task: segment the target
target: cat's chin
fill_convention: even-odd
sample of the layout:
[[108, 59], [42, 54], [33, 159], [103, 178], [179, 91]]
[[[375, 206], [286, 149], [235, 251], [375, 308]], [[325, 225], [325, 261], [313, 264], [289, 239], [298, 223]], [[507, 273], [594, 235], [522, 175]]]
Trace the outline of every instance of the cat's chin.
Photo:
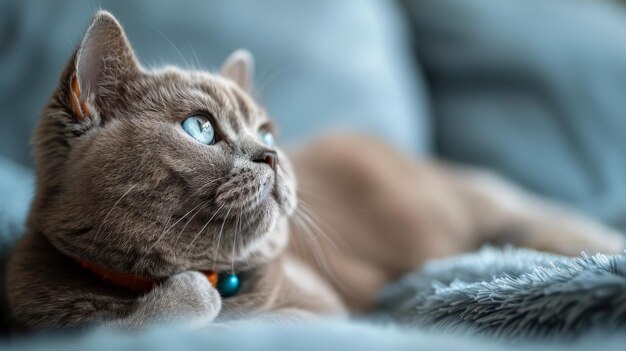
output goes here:
[[289, 240], [289, 230], [287, 218], [282, 217], [277, 219], [271, 229], [250, 242], [242, 251], [238, 252], [238, 257], [234, 260], [241, 269], [253, 267], [261, 263], [266, 262], [280, 255], [285, 249]]
[[288, 242], [288, 222], [286, 218], [274, 216], [266, 218], [253, 230], [241, 230], [233, 219], [229, 220], [228, 229], [224, 229], [220, 241], [220, 249], [217, 253], [212, 249], [215, 242], [211, 243], [208, 249], [202, 252], [197, 252], [193, 255], [186, 258], [184, 265], [187, 269], [199, 270], [238, 271], [245, 271], [267, 262], [276, 257], [285, 250]]

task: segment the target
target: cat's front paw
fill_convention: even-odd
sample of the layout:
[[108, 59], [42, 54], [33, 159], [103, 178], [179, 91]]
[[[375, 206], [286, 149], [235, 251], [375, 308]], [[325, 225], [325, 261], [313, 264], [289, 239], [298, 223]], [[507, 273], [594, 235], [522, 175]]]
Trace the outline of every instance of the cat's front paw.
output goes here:
[[173, 275], [167, 279], [158, 287], [144, 297], [150, 305], [157, 310], [164, 320], [171, 321], [181, 321], [187, 323], [202, 325], [209, 323], [214, 320], [221, 310], [222, 301], [218, 291], [213, 287], [204, 274], [194, 271], [188, 271]]

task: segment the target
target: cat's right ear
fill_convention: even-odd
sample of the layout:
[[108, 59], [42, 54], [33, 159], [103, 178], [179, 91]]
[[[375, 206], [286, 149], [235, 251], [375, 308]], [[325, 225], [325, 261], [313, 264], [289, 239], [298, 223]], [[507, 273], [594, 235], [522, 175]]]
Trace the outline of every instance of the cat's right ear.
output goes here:
[[107, 102], [113, 100], [119, 92], [120, 84], [131, 77], [139, 71], [139, 66], [132, 49], [121, 26], [114, 16], [105, 11], [99, 11], [94, 17], [83, 39], [72, 60], [67, 84], [70, 109], [76, 121], [81, 122], [97, 114], [101, 114], [106, 107]]
[[240, 49], [233, 52], [225, 61], [221, 69], [221, 75], [232, 80], [242, 89], [247, 92], [251, 92], [254, 68], [254, 60], [252, 54], [246, 50]]

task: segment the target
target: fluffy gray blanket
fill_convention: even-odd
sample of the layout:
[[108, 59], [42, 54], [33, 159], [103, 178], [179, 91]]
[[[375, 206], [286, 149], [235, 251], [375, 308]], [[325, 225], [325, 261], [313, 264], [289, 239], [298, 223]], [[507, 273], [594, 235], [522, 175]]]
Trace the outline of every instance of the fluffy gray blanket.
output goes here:
[[626, 328], [626, 256], [586, 255], [576, 258], [563, 257], [524, 249], [486, 247], [476, 253], [429, 262], [422, 269], [410, 274], [384, 291], [380, 300], [381, 307], [386, 311], [390, 311], [394, 320], [419, 326], [420, 328], [461, 331], [501, 337], [529, 337], [534, 338], [575, 337], [592, 330], [601, 329], [605, 331]]

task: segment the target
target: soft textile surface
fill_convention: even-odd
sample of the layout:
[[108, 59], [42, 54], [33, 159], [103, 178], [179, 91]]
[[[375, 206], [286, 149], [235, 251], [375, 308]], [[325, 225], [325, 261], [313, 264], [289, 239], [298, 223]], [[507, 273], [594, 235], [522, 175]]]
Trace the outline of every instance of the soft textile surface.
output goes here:
[[0, 350], [8, 351], [28, 350], [57, 351], [87, 350], [92, 351], [108, 350], [201, 351], [225, 350], [229, 351], [250, 350], [266, 350], [271, 351], [294, 350], [302, 351], [315, 350], [346, 350], [371, 351], [392, 350], [433, 351], [519, 351], [523, 350], [532, 351], [546, 350], [555, 351], [575, 351], [582, 350], [623, 351], [626, 340], [626, 336], [617, 334], [609, 335], [590, 335], [574, 343], [555, 344], [508, 344], [504, 342], [463, 336], [377, 326], [353, 322], [321, 321], [313, 324], [293, 326], [280, 326], [264, 324], [243, 324], [233, 328], [225, 328], [191, 331], [186, 331], [176, 327], [160, 328], [149, 331], [145, 335], [131, 336], [99, 330], [85, 335], [58, 337], [37, 337], [25, 340], [18, 340], [12, 344], [0, 342]]
[[0, 1], [0, 154], [26, 165], [30, 165], [28, 140], [42, 107], [57, 84], [58, 76], [81, 38], [97, 8], [109, 10], [121, 21], [142, 63], [149, 67], [157, 67], [168, 64], [217, 70], [229, 53], [238, 48], [249, 49], [256, 58], [256, 86], [260, 100], [280, 125], [280, 142], [300, 141], [331, 128], [347, 127], [376, 134], [408, 152], [425, 153], [430, 145], [429, 108], [421, 75], [412, 59], [407, 23], [395, 3], [383, 0], [323, 0], [308, 2], [284, 0], [243, 0], [215, 1], [191, 0], [183, 2], [162, 0], [87, 1], [59, 0], [51, 2], [22, 0], [18, 1]]
[[424, 70], [430, 79], [433, 110], [435, 118], [437, 151], [444, 157], [462, 162], [487, 166], [539, 193], [561, 200], [626, 231], [626, 60], [626, 7], [623, 2], [600, 0], [423, 0], [406, 2], [415, 26], [416, 47]]
[[507, 248], [503, 250], [485, 247], [480, 252], [442, 260], [431, 261], [422, 268], [386, 290], [381, 297], [381, 305], [386, 313], [391, 313], [394, 320], [427, 329], [435, 329], [441, 331], [465, 331], [498, 337], [560, 338], [570, 338], [597, 329], [605, 331], [626, 330], [626, 255], [609, 256], [600, 255], [571, 258], [542, 253], [526, 249]]
[[7, 315], [4, 296], [4, 288], [5, 266], [10, 250], [18, 237], [23, 233], [23, 225], [25, 220], [33, 190], [33, 176], [31, 172], [23, 167], [0, 156], [0, 336], [6, 322], [5, 316]]

